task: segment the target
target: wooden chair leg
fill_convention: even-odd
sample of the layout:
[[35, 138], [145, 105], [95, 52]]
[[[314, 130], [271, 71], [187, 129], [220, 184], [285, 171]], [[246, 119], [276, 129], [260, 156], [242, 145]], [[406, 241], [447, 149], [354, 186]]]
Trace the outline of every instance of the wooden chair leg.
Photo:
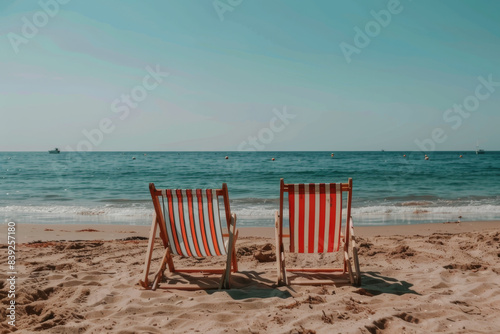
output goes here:
[[281, 263], [280, 237], [279, 233], [279, 229], [278, 214], [276, 211], [275, 224], [275, 245], [276, 255], [277, 275], [277, 283], [279, 286], [282, 282]]
[[288, 282], [286, 273], [285, 258], [284, 246], [282, 242], [280, 250], [281, 258], [281, 266], [282, 280], [284, 285], [288, 285]]
[[229, 289], [230, 287], [231, 269], [232, 265], [234, 265], [233, 258], [234, 253], [235, 255], [235, 236], [232, 231], [233, 230], [229, 229], [229, 242], [227, 248], [227, 253], [226, 266], [221, 278], [219, 289]]
[[348, 253], [345, 250], [344, 255], [344, 262], [347, 266], [347, 270], [351, 284], [354, 285], [354, 278], [352, 270], [352, 267]]
[[284, 253], [284, 249], [282, 241], [282, 237], [279, 230], [279, 214], [280, 213], [276, 212], [275, 217], [275, 240], [277, 268], [277, 285], [287, 285], [286, 271], [285, 264]]
[[174, 273], [176, 271], [175, 268], [173, 261], [172, 253], [170, 249], [170, 244], [167, 248], [169, 249], [169, 252], [166, 259], [166, 263], [170, 273]]
[[344, 255], [343, 272], [344, 274], [348, 272], [348, 264], [349, 258], [348, 253], [348, 249], [344, 240]]
[[357, 240], [354, 233], [354, 229], [352, 217], [351, 217], [349, 221], [350, 222], [351, 240], [351, 245], [352, 249], [354, 266], [355, 274], [355, 281], [354, 285], [356, 286], [360, 286], [361, 284], [361, 274], [358, 255], [358, 249], [356, 245]]
[[156, 236], [157, 225], [157, 218], [156, 213], [153, 218], [150, 234], [149, 238], [148, 247], [145, 258], [145, 265], [143, 274], [144, 274], [143, 280], [139, 280], [139, 284], [146, 289], [149, 289], [149, 283], [148, 278], [151, 262], [152, 255], [154, 247], [154, 240]]
[[234, 237], [233, 247], [232, 252], [233, 252], [232, 257], [232, 262], [233, 272], [237, 272], [238, 270], [238, 263], [236, 253], [236, 243], [238, 238], [239, 232], [239, 231], [237, 228]]
[[353, 247], [353, 257], [354, 267], [356, 274], [354, 286], [361, 286], [361, 273], [359, 263], [357, 247]]
[[[224, 277], [225, 275], [223, 288], [225, 289], [229, 289], [230, 287], [231, 272], [232, 262], [234, 252], [232, 249], [229, 253], [228, 251], [228, 257], [225, 271], [224, 275]], [[234, 247], [234, 236], [230, 236], [230, 243], [231, 247]]]
[[170, 247], [168, 246], [165, 251], [160, 267], [154, 276], [155, 278], [153, 282], [152, 289], [153, 291], [157, 289], [158, 285], [161, 280], [163, 276], [163, 273], [166, 268], [167, 263], [170, 259], [171, 262], [171, 254]]

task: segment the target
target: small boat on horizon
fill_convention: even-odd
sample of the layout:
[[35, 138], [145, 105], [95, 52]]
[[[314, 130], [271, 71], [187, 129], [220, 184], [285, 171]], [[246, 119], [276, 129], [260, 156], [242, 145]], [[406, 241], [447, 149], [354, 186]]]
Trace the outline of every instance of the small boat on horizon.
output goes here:
[[55, 150], [49, 150], [48, 152], [51, 154], [59, 154], [60, 152], [61, 151], [57, 148], [53, 149]]
[[477, 141], [476, 150], [476, 154], [485, 154], [485, 153], [484, 149], [480, 149], [479, 147], [479, 143]]

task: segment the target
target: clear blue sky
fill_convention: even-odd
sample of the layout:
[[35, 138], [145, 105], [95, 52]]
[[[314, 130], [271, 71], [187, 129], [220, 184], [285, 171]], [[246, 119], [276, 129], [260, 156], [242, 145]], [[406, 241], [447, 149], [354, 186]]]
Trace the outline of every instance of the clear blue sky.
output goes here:
[[[485, 150], [500, 150], [500, 0], [403, 0], [343, 1], [325, 0], [310, 1], [228, 0], [136, 0], [41, 0], [48, 5], [43, 9], [38, 0], [1, 0], [0, 5], [0, 151], [63, 149], [122, 150], [235, 150], [255, 147], [266, 150], [419, 150], [416, 140], [439, 150], [473, 150], [478, 140]], [[275, 116], [285, 111], [294, 116], [282, 121]], [[151, 77], [147, 68], [170, 74]], [[454, 111], [449, 109], [465, 103], [470, 110]], [[494, 82], [486, 88], [478, 77]], [[378, 24], [371, 11], [381, 14]]]

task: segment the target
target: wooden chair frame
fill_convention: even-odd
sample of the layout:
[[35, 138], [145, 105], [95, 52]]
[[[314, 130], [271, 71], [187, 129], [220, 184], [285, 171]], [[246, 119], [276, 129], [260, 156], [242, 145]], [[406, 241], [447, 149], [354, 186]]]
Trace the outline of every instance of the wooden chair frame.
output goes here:
[[[353, 182], [350, 177], [347, 183], [341, 183], [341, 193], [347, 192], [347, 215], [344, 232], [340, 235], [343, 246], [344, 257], [343, 258], [343, 266], [339, 268], [286, 268], [285, 257], [285, 250], [283, 242], [283, 238], [291, 238], [283, 233], [283, 214], [284, 194], [289, 192], [289, 184], [285, 184], [283, 179], [280, 180], [280, 208], [275, 215], [275, 225], [277, 269], [278, 274], [277, 281], [278, 285], [289, 285], [291, 280], [287, 276], [286, 272], [309, 273], [338, 273], [333, 275], [332, 279], [322, 280], [294, 281], [293, 284], [313, 285], [334, 284], [338, 278], [342, 278], [348, 275], [348, 280], [352, 285], [361, 286], [361, 277], [353, 223], [351, 215], [351, 207]], [[355, 271], [353, 272], [353, 266]]]
[[[226, 289], [230, 288], [231, 272], [238, 272], [238, 266], [235, 248], [236, 241], [238, 237], [238, 231], [236, 228], [236, 214], [231, 214], [229, 201], [228, 190], [226, 183], [222, 183], [222, 188], [216, 190], [216, 197], [222, 196], [225, 210], [225, 216], [227, 224], [227, 234], [223, 234], [223, 237], [229, 237], [225, 244], [227, 255], [226, 268], [185, 268], [179, 269], [174, 266], [173, 255], [169, 242], [163, 213], [159, 199], [162, 195], [161, 189], [156, 189], [154, 184], [150, 183], [149, 187], [152, 198], [155, 211], [150, 232], [148, 247], [145, 259], [145, 265], [143, 275], [143, 279], [139, 281], [139, 284], [146, 289], [156, 290], [156, 288], [193, 290], [222, 288]], [[221, 274], [219, 286], [210, 285], [190, 284], [159, 284], [163, 277], [167, 266], [170, 273], [189, 273], [216, 274]], [[156, 272], [152, 284], [148, 279], [156, 235], [159, 226], [159, 235], [165, 249], [163, 257], [159, 268]]]

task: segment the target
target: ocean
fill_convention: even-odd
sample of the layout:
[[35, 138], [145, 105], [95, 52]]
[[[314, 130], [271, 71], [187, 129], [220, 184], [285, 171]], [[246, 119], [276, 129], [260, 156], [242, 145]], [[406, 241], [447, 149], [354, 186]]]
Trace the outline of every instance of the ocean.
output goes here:
[[345, 182], [352, 177], [354, 188], [353, 193], [352, 214], [355, 225], [384, 225], [455, 221], [500, 220], [500, 152], [487, 152], [483, 155], [477, 155], [473, 152], [428, 152], [429, 160], [424, 160], [424, 153], [418, 152], [286, 152], [63, 152], [56, 154], [45, 152], [0, 152], [0, 222], [14, 221], [19, 223], [114, 224], [150, 225], [153, 211], [148, 185], [153, 181], [157, 188], [220, 188], [223, 182], [227, 182], [231, 203], [231, 210], [238, 215], [238, 226], [274, 226], [274, 213], [279, 207], [279, 182], [281, 177], [288, 183]]

